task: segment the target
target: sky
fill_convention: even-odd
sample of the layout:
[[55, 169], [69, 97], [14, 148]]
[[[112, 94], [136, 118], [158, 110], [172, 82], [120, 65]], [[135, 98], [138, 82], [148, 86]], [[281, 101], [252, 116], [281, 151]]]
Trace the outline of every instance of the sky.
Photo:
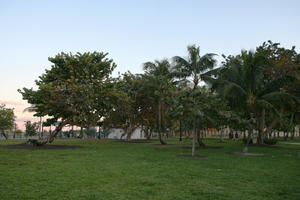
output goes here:
[[30, 106], [22, 98], [17, 89], [35, 87], [34, 81], [47, 69], [51, 69], [51, 64], [47, 59], [61, 52], [77, 52], [98, 51], [107, 52], [118, 66], [113, 73], [114, 77], [119, 73], [123, 73], [129, 70], [133, 73], [142, 73], [142, 63], [158, 59], [169, 58], [175, 56], [186, 56], [186, 46], [193, 44], [200, 46], [201, 54], [210, 53], [218, 54], [218, 60], [221, 61], [221, 55], [236, 55], [243, 49], [254, 49], [265, 41], [270, 40], [281, 43], [282, 47], [289, 48], [295, 46], [298, 53], [300, 46], [300, 0], [217, 0], [213, 1], [205, 0], [152, 0], [100, 1], [85, 0], [80, 1], [62, 0], [26, 1], [0, 0], [0, 102], [15, 110], [16, 120], [19, 128], [23, 129], [23, 121], [28, 120], [39, 120], [32, 117], [32, 113], [23, 112], [24, 108]]

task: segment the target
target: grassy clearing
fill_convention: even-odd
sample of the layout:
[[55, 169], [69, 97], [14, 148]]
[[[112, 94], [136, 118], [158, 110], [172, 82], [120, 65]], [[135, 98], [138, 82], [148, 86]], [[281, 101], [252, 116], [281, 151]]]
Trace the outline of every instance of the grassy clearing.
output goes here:
[[[300, 146], [296, 145], [280, 144], [278, 148], [250, 147], [249, 152], [264, 153], [264, 157], [249, 157], [225, 154], [227, 152], [240, 151], [242, 147], [240, 142], [228, 141], [221, 143], [213, 139], [206, 140], [207, 145], [220, 146], [224, 147], [219, 149], [213, 149], [197, 150], [197, 154], [209, 156], [205, 158], [195, 158], [181, 157], [177, 155], [190, 153], [192, 151], [180, 147], [190, 145], [190, 141], [185, 141], [180, 146], [176, 140], [168, 140], [175, 145], [166, 146], [154, 145], [157, 141], [150, 143], [125, 143], [108, 140], [86, 140], [75, 139], [71, 140], [56, 140], [54, 144], [80, 145], [85, 147], [80, 149], [36, 150], [0, 149], [0, 199], [116, 199], [168, 199], [172, 200], [179, 199], [256, 199], [275, 200], [300, 199], [300, 158], [296, 156], [296, 151]], [[20, 143], [21, 141], [0, 141], [0, 145]]]

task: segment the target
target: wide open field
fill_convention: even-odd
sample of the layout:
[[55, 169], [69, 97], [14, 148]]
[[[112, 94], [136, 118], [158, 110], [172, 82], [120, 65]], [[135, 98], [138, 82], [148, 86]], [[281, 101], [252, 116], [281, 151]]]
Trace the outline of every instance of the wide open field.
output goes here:
[[[75, 139], [71, 140], [56, 140], [52, 145], [69, 145], [80, 146], [84, 148], [51, 148], [35, 150], [29, 149], [0, 148], [0, 200], [25, 199], [146, 199], [183, 199], [187, 200], [194, 199], [220, 199], [237, 200], [246, 199], [265, 200], [300, 199], [300, 157], [296, 157], [296, 149], [300, 150], [300, 145], [282, 144], [275, 148], [261, 147], [250, 147], [248, 152], [257, 153], [263, 153], [265, 156], [244, 156], [227, 154], [227, 152], [240, 151], [242, 146], [239, 142], [229, 141], [222, 143], [212, 139], [204, 141], [211, 146], [218, 146], [222, 148], [212, 148], [197, 150], [198, 155], [208, 156], [204, 158], [195, 158], [185, 157], [179, 155], [191, 153], [190, 149], [183, 148], [190, 145], [190, 141], [185, 141], [180, 146], [176, 140], [168, 140], [174, 145], [160, 146], [156, 140], [149, 143], [127, 143], [110, 140]], [[23, 141], [0, 141], [0, 145], [17, 144]]]

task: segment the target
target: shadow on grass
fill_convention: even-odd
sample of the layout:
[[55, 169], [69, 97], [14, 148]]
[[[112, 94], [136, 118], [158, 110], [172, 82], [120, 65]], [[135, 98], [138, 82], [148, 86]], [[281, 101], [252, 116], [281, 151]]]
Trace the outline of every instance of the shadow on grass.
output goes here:
[[10, 145], [0, 145], [0, 149], [19, 149], [36, 150], [43, 150], [60, 149], [74, 149], [83, 148], [83, 146], [65, 145], [51, 145], [47, 144], [42, 146], [36, 146], [25, 144], [14, 144]]

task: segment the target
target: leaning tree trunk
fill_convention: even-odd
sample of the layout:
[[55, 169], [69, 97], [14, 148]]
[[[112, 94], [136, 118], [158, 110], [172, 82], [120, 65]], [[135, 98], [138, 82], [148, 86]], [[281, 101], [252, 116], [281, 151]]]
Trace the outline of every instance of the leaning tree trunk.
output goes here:
[[134, 126], [130, 125], [128, 130], [127, 133], [127, 140], [130, 140], [133, 133], [137, 127], [136, 125]]
[[25, 144], [29, 144], [35, 146], [42, 146], [48, 143], [52, 143], [54, 140], [55, 136], [57, 136], [57, 135], [67, 123], [68, 122], [61, 122], [55, 129], [53, 132], [51, 132], [49, 136], [45, 139], [39, 139], [41, 140], [33, 139], [28, 139], [25, 143]]
[[158, 132], [159, 140], [162, 145], [166, 145], [167, 143], [164, 141], [163, 141], [161, 133], [161, 114], [162, 116], [161, 112], [162, 114], [161, 107], [161, 100], [159, 100], [158, 109]]
[[3, 129], [1, 132], [1, 134], [5, 137], [6, 141], [8, 138]]

